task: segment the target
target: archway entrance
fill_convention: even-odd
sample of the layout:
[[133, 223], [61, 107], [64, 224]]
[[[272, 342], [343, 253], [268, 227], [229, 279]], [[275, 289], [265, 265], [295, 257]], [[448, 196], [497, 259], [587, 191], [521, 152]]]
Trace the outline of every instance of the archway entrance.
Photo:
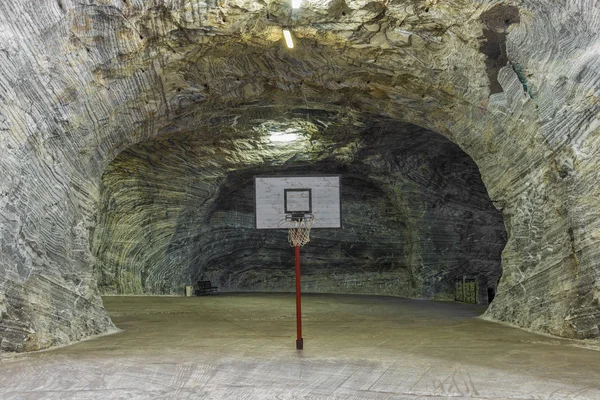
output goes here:
[[507, 239], [501, 214], [490, 201], [475, 164], [460, 148], [443, 137], [420, 127], [371, 115], [364, 115], [352, 125], [342, 125], [340, 115], [314, 111], [300, 118], [257, 121], [229, 137], [215, 139], [215, 133], [168, 134], [130, 148], [117, 157], [104, 175], [101, 206], [94, 244], [100, 290], [106, 294], [183, 294], [183, 288], [200, 280], [209, 280], [223, 291], [293, 292], [293, 263], [285, 231], [266, 232], [254, 230], [254, 175], [272, 175], [341, 174], [343, 230], [313, 230], [311, 244], [304, 249], [304, 291], [318, 293], [368, 294], [457, 301], [487, 305], [489, 289], [494, 290], [501, 274], [500, 256]]

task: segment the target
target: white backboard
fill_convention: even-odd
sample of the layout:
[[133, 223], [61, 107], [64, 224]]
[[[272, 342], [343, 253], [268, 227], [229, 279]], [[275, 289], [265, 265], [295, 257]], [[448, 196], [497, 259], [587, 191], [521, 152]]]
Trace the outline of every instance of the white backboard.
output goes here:
[[310, 213], [314, 215], [314, 222], [311, 228], [341, 228], [341, 198], [340, 194], [341, 182], [341, 175], [320, 175], [316, 176], [255, 176], [255, 196], [256, 229], [287, 229], [293, 227], [293, 223], [286, 221], [286, 206], [289, 215], [293, 212]]

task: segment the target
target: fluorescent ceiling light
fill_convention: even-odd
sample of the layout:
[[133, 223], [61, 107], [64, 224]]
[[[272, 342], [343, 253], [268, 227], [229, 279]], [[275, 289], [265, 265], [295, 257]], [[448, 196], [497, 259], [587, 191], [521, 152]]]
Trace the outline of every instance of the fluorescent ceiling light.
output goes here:
[[295, 8], [296, 9], [300, 7], [302, 0], [292, 0], [292, 8]]
[[294, 46], [291, 34], [289, 30], [287, 29], [283, 29], [283, 34], [288, 48], [293, 48]]
[[271, 132], [269, 138], [271, 142], [291, 142], [296, 141], [299, 139], [299, 135], [297, 133], [277, 132]]

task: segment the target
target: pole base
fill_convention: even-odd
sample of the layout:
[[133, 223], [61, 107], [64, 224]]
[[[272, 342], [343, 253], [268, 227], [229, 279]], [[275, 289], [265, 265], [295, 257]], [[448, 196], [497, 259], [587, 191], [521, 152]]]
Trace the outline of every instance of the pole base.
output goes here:
[[299, 340], [296, 340], [296, 347], [298, 350], [302, 350], [303, 348], [303, 338]]

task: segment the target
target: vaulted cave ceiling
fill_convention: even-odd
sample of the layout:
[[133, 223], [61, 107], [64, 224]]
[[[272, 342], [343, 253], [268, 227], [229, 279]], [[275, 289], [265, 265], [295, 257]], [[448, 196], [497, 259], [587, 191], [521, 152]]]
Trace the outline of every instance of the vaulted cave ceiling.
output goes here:
[[[97, 252], [98, 239], [110, 221], [105, 200], [114, 192], [102, 191], [137, 154], [173, 159], [187, 142], [192, 156], [196, 148], [234, 166], [221, 178], [225, 187], [240, 176], [240, 162], [258, 170], [284, 171], [302, 163], [327, 164], [333, 170], [374, 159], [369, 151], [382, 155], [379, 172], [353, 176], [393, 203], [392, 186], [379, 184], [391, 145], [387, 140], [410, 124], [423, 128], [406, 132], [442, 135], [460, 147], [476, 163], [490, 200], [502, 212], [508, 240], [502, 255], [502, 281], [486, 317], [543, 332], [574, 338], [597, 337], [600, 314], [600, 274], [597, 245], [600, 235], [598, 155], [600, 132], [600, 10], [593, 1], [435, 1], [305, 0], [302, 8], [292, 11], [288, 1], [212, 0], [158, 0], [10, 1], [0, 3], [0, 212], [0, 349], [24, 351], [66, 343], [114, 329], [99, 297], [98, 271], [110, 271], [109, 252]], [[271, 145], [271, 153], [253, 151], [270, 144], [260, 133], [294, 123], [313, 140], [314, 147], [291, 156]], [[292, 30], [296, 48], [285, 48], [282, 27]], [[374, 142], [364, 144], [359, 138], [371, 135]], [[182, 163], [191, 169], [197, 160]]]

